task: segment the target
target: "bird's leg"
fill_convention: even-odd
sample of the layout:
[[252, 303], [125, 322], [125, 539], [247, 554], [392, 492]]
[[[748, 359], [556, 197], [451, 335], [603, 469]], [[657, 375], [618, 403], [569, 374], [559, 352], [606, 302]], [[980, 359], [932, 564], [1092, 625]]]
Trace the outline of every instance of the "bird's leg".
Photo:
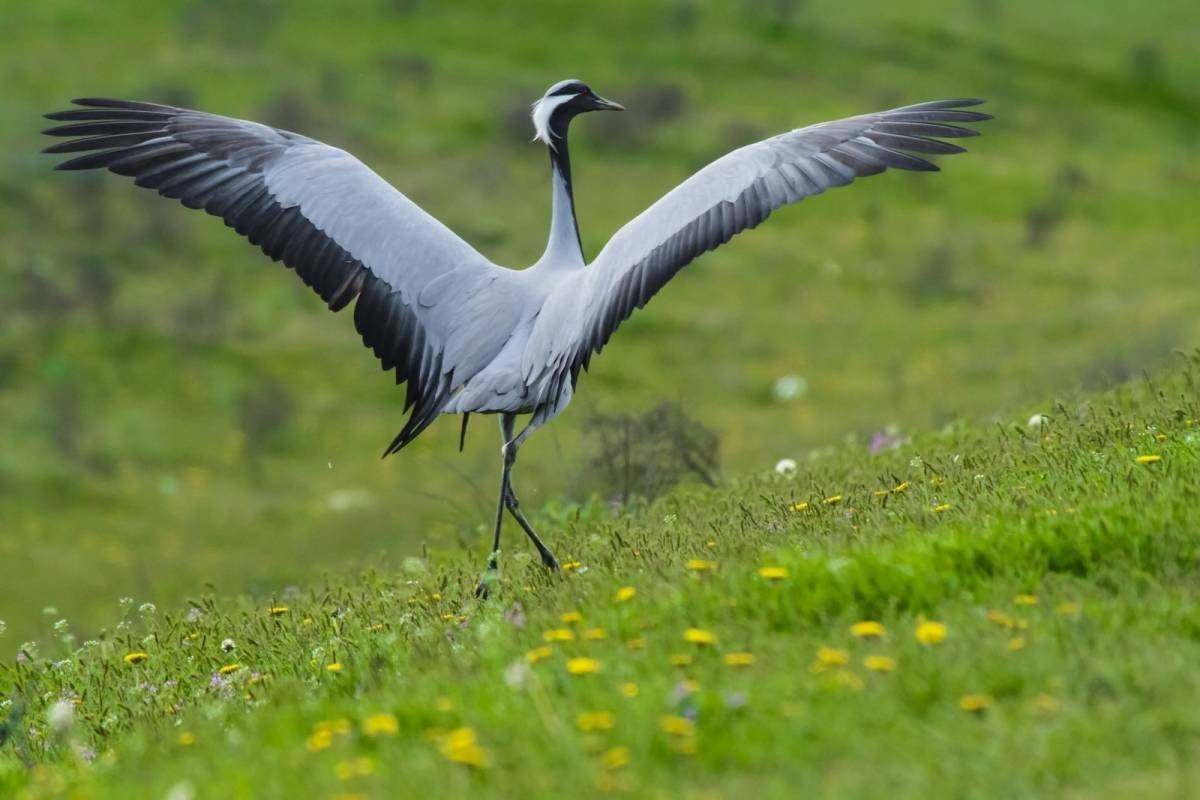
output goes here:
[[[506, 484], [507, 490], [502, 498], [506, 507], [534, 545], [540, 555], [542, 564], [554, 572], [559, 569], [559, 564], [553, 554], [541, 540], [519, 508], [519, 501], [512, 487], [511, 480]], [[506, 438], [512, 443], [512, 457], [515, 464], [517, 449], [536, 427], [531, 421], [514, 440], [511, 436], [511, 426], [506, 433]]]
[[490, 585], [498, 578], [498, 561], [500, 550], [500, 540], [507, 495], [510, 494], [509, 480], [512, 466], [515, 461], [516, 449], [512, 440], [514, 417], [505, 413], [501, 418], [502, 445], [501, 450], [503, 464], [501, 482], [495, 521], [493, 542], [486, 571], [476, 589], [475, 595], [482, 599], [488, 598]]

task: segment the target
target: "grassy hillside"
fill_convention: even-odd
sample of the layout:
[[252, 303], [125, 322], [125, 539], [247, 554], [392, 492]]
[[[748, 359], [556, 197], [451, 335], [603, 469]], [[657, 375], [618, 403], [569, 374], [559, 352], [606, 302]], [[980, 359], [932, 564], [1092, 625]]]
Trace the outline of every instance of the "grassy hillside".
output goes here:
[[[544, 243], [549, 197], [544, 152], [529, 143], [528, 103], [555, 79], [577, 74], [630, 110], [575, 126], [577, 191], [587, 251], [698, 166], [736, 145], [809, 122], [941, 96], [987, 96], [998, 119], [939, 175], [885, 175], [779, 213], [766, 225], [696, 263], [624, 327], [582, 383], [573, 409], [525, 449], [517, 478], [527, 505], [607, 493], [584, 469], [586, 412], [647, 408], [666, 397], [721, 434], [725, 474], [736, 475], [849, 438], [861, 443], [888, 425], [908, 431], [1023, 409], [1031, 399], [1139, 374], [1200, 339], [1193, 295], [1200, 241], [1196, 148], [1200, 107], [1196, 4], [1182, 1], [1136, 6], [1033, 2], [691, 2], [591, 4], [587, 15], [567, 1], [482, 6], [423, 2], [77, 2], [4, 3], [5, 41], [0, 53], [0, 439], [0, 614], [17, 640], [48, 633], [50, 605], [88, 631], [106, 623], [120, 595], [172, 606], [208, 581], [223, 592], [274, 592], [368, 562], [394, 568], [427, 549], [482, 552], [496, 469], [496, 433], [490, 420], [477, 420], [464, 455], [454, 453], [456, 424], [440, 424], [403, 456], [381, 463], [375, 458], [401, 424], [400, 395], [359, 344], [348, 323], [213, 220], [170, 205], [113, 177], [52, 174], [37, 116], [79, 95], [121, 95], [186, 104], [299, 129], [349, 148], [501, 264], [532, 263]], [[770, 388], [783, 375], [802, 377], [808, 393], [785, 403]]]
[[1047, 406], [1040, 421], [951, 426], [871, 457], [851, 445], [805, 463], [790, 476], [762, 469], [719, 490], [680, 490], [643, 512], [616, 520], [580, 509], [558, 537], [572, 562], [566, 575], [551, 580], [514, 541], [492, 602], [470, 600], [479, 560], [466, 554], [408, 561], [402, 571], [341, 578], [275, 597], [195, 596], [186, 607], [124, 605], [119, 624], [84, 642], [66, 620], [55, 626], [56, 637], [1, 668], [0, 795], [22, 797], [127, 797], [134, 780], [144, 796], [195, 797], [549, 797], [602, 795], [728, 797], [752, 789], [761, 796], [918, 797], [1188, 797], [1200, 788], [1194, 755], [1200, 743], [1200, 619], [1195, 602], [1200, 514], [1199, 353], [1181, 367], [1106, 395]]

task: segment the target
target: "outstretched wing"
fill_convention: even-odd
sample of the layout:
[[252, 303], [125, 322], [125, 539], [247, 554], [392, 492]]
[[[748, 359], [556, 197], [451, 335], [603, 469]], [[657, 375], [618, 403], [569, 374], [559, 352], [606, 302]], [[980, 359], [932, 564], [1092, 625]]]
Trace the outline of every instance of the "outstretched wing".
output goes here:
[[952, 154], [964, 149], [939, 139], [973, 136], [978, 132], [955, 124], [991, 119], [989, 115], [962, 109], [984, 101], [964, 99], [926, 103], [804, 127], [733, 151], [700, 170], [618, 231], [589, 266], [572, 277], [578, 282], [563, 294], [564, 319], [582, 320], [568, 352], [548, 341], [536, 348], [553, 362], [532, 367], [557, 371], [570, 369], [572, 380], [635, 309], [643, 306], [672, 276], [698, 256], [725, 243], [740, 231], [758, 226], [775, 209], [890, 168], [936, 172], [937, 166], [914, 154]]
[[[397, 383], [408, 382], [405, 410], [414, 410], [387, 453], [403, 447], [436, 417], [458, 378], [463, 381], [493, 358], [502, 343], [474, 335], [462, 309], [478, 309], [487, 286], [510, 271], [494, 265], [349, 153], [306, 137], [252, 122], [158, 104], [105, 99], [74, 100], [81, 108], [46, 115], [68, 123], [45, 131], [47, 135], [72, 138], [45, 150], [49, 153], [85, 153], [57, 166], [64, 171], [103, 168], [135, 179], [135, 183], [219, 217], [273, 259], [283, 261], [336, 312], [357, 298], [353, 319], [365, 345], [373, 349], [385, 369], [395, 368]], [[437, 288], [423, 297], [422, 292], [440, 277]], [[455, 301], [427, 302], [428, 296]]]

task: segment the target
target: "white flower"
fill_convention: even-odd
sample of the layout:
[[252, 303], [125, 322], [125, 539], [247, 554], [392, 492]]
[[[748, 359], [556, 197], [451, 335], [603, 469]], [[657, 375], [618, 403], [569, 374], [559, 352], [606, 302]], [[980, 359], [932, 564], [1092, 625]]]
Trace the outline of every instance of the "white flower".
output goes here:
[[797, 465], [796, 461], [790, 458], [783, 458], [777, 462], [774, 468], [775, 472], [780, 475], [789, 476], [795, 473], [797, 469]]
[[773, 397], [780, 402], [788, 402], [799, 398], [806, 394], [808, 387], [806, 379], [797, 375], [789, 374], [780, 377], [774, 383], [772, 389]]
[[505, 671], [504, 676], [505, 683], [511, 688], [516, 689], [522, 688], [530, 676], [532, 671], [528, 663], [523, 659], [514, 661]]
[[1045, 415], [1041, 413], [1036, 413], [1030, 417], [1027, 423], [1028, 427], [1039, 427], [1049, 422], [1049, 418]]
[[47, 719], [48, 723], [53, 730], [61, 733], [68, 729], [72, 724], [74, 711], [72, 702], [65, 700], [59, 700], [50, 707], [47, 713]]
[[146, 615], [152, 615], [156, 613], [156, 607], [153, 603], [147, 602], [140, 605], [138, 610], [141, 614]]
[[221, 643], [220, 647], [222, 651], [228, 653], [233, 651], [236, 647], [234, 640], [230, 638], [225, 638]]

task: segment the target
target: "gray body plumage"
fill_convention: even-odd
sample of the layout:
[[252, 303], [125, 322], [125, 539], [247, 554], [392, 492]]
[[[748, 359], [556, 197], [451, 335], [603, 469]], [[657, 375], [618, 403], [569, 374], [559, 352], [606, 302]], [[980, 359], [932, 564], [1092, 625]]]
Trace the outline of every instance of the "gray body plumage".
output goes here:
[[[538, 138], [547, 145], [552, 165], [552, 222], [545, 255], [529, 269], [513, 270], [491, 262], [349, 153], [297, 134], [246, 121], [157, 104], [103, 99], [76, 100], [79, 108], [47, 116], [68, 123], [45, 132], [69, 139], [46, 152], [85, 153], [58, 166], [67, 170], [104, 168], [221, 218], [271, 257], [288, 265], [336, 311], [355, 301], [354, 322], [365, 343], [407, 389], [405, 408], [411, 415], [384, 454], [402, 449], [441, 414], [497, 413], [505, 416], [505, 469], [501, 494], [501, 511], [509, 494], [508, 469], [522, 439], [562, 411], [570, 401], [580, 373], [634, 309], [642, 307], [677, 272], [701, 254], [758, 225], [777, 208], [889, 168], [926, 171], [938, 169], [919, 155], [963, 152], [943, 139], [976, 135], [959, 124], [990, 118], [966, 109], [981, 100], [938, 101], [808, 126], [735, 150], [700, 170], [619, 230], [589, 265], [582, 252], [574, 211], [566, 130], [573, 116], [590, 110], [621, 109], [576, 80], [553, 85], [532, 110]], [[532, 414], [530, 424], [516, 437], [511, 436], [511, 414]], [[547, 559], [553, 560], [517, 511], [515, 494], [508, 505]]]

